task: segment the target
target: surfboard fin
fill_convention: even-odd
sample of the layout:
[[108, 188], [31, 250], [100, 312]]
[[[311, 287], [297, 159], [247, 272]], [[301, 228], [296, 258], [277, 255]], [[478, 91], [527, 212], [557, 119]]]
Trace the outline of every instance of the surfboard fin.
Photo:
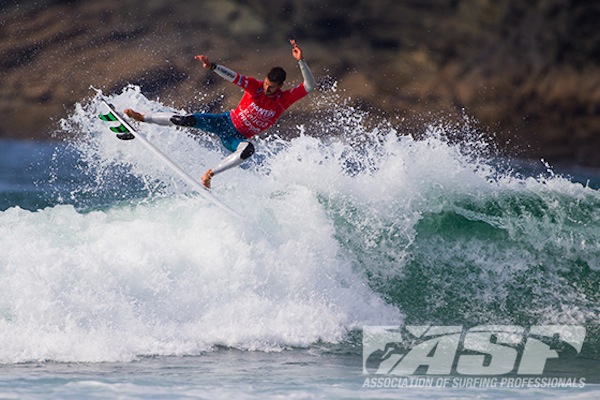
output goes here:
[[[130, 140], [135, 139], [135, 135], [123, 124], [119, 124], [121, 125], [114, 127], [110, 127], [110, 131], [117, 133], [116, 137], [122, 140]], [[108, 112], [110, 113], [98, 115], [100, 119], [107, 122], [120, 122], [112, 112]]]

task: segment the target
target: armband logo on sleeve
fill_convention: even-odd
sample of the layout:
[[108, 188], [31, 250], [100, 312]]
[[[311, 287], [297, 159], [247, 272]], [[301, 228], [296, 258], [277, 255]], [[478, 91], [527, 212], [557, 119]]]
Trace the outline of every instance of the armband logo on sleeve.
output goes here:
[[217, 65], [216, 70], [218, 72], [224, 76], [230, 79], [230, 81], [233, 81], [236, 77], [236, 73], [230, 70], [219, 65]]

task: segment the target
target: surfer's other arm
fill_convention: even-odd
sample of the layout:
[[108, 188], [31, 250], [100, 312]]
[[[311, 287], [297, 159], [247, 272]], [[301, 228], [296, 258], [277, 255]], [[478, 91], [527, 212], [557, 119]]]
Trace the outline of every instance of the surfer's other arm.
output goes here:
[[197, 55], [194, 59], [201, 61], [205, 69], [208, 69], [213, 71], [223, 78], [230, 82], [234, 82], [239, 76], [239, 74], [232, 70], [228, 68], [218, 64], [210, 61], [208, 57], [204, 55]]

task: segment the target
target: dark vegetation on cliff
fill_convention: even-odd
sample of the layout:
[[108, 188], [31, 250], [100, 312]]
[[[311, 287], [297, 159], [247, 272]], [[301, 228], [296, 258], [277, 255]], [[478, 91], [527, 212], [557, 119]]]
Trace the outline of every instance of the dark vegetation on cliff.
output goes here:
[[[191, 110], [209, 106], [218, 111], [234, 106], [240, 92], [202, 70], [192, 57], [200, 51], [240, 72], [261, 77], [275, 63], [288, 69], [291, 83], [301, 79], [285, 39], [294, 32], [317, 78], [328, 76], [338, 81], [344, 97], [352, 99], [357, 106], [378, 110], [397, 122], [399, 131], [419, 130], [421, 125], [449, 115], [468, 115], [477, 119], [512, 156], [544, 158], [550, 161], [600, 166], [600, 31], [595, 26], [600, 17], [600, 3], [580, 0], [352, 0], [331, 2], [319, 0], [268, 0], [258, 1], [224, 0], [185, 1], [179, 0], [63, 1], [3, 1], [0, 13], [0, 89], [1, 137], [44, 138], [55, 128], [56, 121], [69, 113], [75, 103], [90, 96], [90, 84], [107, 92], [118, 91], [128, 83], [139, 84], [147, 97], [159, 97], [167, 104]], [[308, 101], [293, 111], [297, 116], [317, 106], [316, 101]]]

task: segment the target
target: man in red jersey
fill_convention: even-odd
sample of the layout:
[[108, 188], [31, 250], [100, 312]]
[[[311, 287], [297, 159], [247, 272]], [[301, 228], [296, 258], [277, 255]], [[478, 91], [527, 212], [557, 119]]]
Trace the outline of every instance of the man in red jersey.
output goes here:
[[263, 132], [275, 123], [287, 108], [305, 96], [316, 87], [316, 82], [310, 69], [304, 60], [302, 51], [294, 39], [289, 39], [293, 47], [292, 55], [298, 62], [304, 81], [299, 85], [289, 90], [281, 90], [286, 77], [286, 72], [280, 67], [273, 67], [262, 81], [254, 78], [241, 75], [223, 66], [210, 61], [206, 55], [198, 55], [194, 58], [201, 61], [205, 69], [210, 69], [226, 80], [244, 89], [244, 94], [237, 107], [232, 111], [219, 114], [197, 113], [183, 116], [171, 113], [149, 113], [145, 115], [127, 108], [124, 112], [131, 118], [141, 122], [150, 122], [163, 125], [174, 125], [198, 128], [217, 135], [226, 149], [233, 152], [215, 167], [209, 170], [202, 176], [201, 181], [205, 187], [210, 188], [212, 176], [239, 165], [254, 153], [254, 146], [248, 139]]

